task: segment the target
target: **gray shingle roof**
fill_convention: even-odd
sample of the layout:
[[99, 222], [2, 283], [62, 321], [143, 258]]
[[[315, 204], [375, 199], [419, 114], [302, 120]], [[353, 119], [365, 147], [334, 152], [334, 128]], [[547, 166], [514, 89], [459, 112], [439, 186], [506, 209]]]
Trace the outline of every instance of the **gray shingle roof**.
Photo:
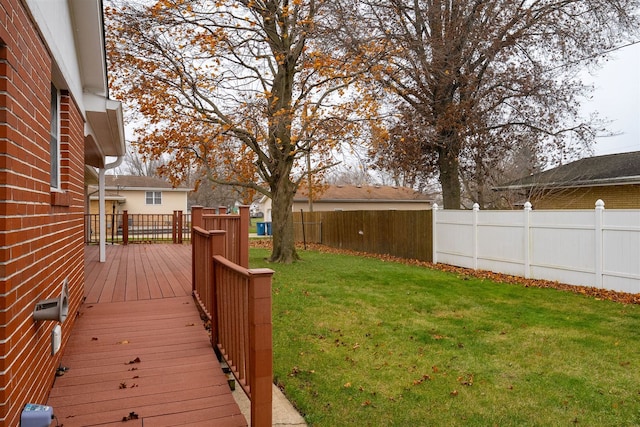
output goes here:
[[612, 154], [581, 159], [568, 164], [564, 165], [522, 178], [494, 187], [497, 190], [515, 189], [536, 187], [549, 188], [594, 186], [629, 184], [640, 184], [640, 150], [635, 152]]

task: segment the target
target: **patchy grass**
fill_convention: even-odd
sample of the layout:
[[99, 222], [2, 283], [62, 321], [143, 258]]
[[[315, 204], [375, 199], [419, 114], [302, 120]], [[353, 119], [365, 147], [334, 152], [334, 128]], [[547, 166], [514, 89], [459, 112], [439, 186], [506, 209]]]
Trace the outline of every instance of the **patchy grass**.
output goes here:
[[251, 267], [269, 267], [275, 270], [273, 283], [274, 379], [309, 422], [313, 426], [444, 425], [452, 426], [529, 425], [600, 425], [623, 426], [640, 425], [640, 349], [638, 345], [640, 307], [596, 299], [552, 289], [525, 287], [370, 258], [305, 250], [302, 261], [291, 265], [266, 264], [267, 249], [251, 249]]

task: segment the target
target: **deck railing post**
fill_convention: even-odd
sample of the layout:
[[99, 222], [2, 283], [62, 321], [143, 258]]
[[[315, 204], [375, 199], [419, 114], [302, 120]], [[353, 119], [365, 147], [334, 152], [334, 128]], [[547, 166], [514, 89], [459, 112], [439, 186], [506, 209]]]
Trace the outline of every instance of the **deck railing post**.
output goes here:
[[123, 245], [127, 245], [128, 243], [128, 236], [129, 232], [128, 225], [128, 212], [127, 210], [123, 210], [122, 215], [122, 225], [123, 241]]
[[217, 281], [217, 276], [215, 268], [214, 256], [218, 255], [226, 257], [226, 245], [225, 247], [226, 233], [224, 230], [214, 230], [209, 232], [209, 249], [210, 257], [207, 261], [206, 269], [208, 270], [208, 281], [207, 285], [210, 292], [208, 292], [210, 300], [205, 303], [209, 305], [211, 318], [211, 343], [214, 349], [217, 348], [219, 329], [218, 309], [217, 305], [218, 293], [217, 287], [220, 285]]
[[175, 244], [182, 244], [182, 210], [173, 210], [172, 227], [172, 242]]
[[192, 224], [191, 225], [192, 229], [197, 226], [197, 227], [206, 228], [204, 227], [203, 226], [202, 219], [203, 211], [204, 207], [195, 205], [191, 207], [191, 220]]
[[218, 213], [221, 215], [223, 215], [227, 213], [227, 209], [226, 206], [219, 206], [218, 209]]
[[197, 267], [196, 263], [195, 252], [196, 249], [195, 244], [195, 236], [194, 227], [202, 227], [202, 219], [203, 207], [194, 205], [191, 209], [192, 214], [191, 215], [191, 228], [192, 256], [192, 292], [196, 290], [195, 272]]
[[238, 239], [239, 241], [239, 250], [240, 254], [239, 263], [242, 267], [249, 268], [249, 233], [250, 211], [250, 206], [244, 205], [239, 207], [240, 221], [240, 227]]
[[178, 211], [174, 209], [172, 216], [171, 224], [172, 234], [172, 243], [175, 244], [177, 243], [177, 229], [178, 215]]
[[252, 269], [248, 271], [250, 276], [249, 281], [248, 309], [249, 321], [249, 381], [251, 392], [251, 427], [270, 427], [272, 423], [273, 346], [272, 341], [271, 292], [271, 279], [274, 271], [267, 269]]

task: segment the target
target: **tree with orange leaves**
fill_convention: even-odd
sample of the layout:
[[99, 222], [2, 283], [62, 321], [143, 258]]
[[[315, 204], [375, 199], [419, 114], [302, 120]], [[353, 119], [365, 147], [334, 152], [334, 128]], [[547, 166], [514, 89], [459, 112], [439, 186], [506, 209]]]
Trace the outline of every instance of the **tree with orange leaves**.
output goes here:
[[195, 167], [204, 170], [209, 183], [244, 188], [248, 194], [261, 193], [272, 199], [273, 262], [294, 262], [298, 257], [294, 244], [292, 213], [293, 196], [299, 184], [312, 175], [316, 181], [333, 164], [332, 153], [343, 144], [361, 138], [360, 118], [366, 117], [375, 106], [370, 95], [365, 99], [358, 95], [358, 59], [323, 38], [331, 21], [325, 14], [326, 0], [251, 0], [231, 1], [157, 0], [146, 2], [112, 0], [106, 9], [107, 45], [112, 91], [143, 116], [136, 131], [139, 153], [150, 158], [164, 158], [167, 164], [160, 170], [177, 184]]

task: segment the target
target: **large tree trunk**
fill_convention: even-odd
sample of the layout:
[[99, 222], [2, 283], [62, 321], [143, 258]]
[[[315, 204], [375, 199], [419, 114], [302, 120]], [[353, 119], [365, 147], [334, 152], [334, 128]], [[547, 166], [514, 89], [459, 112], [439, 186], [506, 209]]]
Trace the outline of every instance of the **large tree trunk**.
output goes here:
[[443, 204], [445, 209], [460, 209], [461, 205], [461, 186], [459, 174], [459, 165], [460, 143], [454, 135], [443, 138], [444, 142], [438, 149], [439, 180], [442, 188]]
[[295, 246], [292, 207], [295, 190], [294, 184], [290, 180], [288, 174], [277, 182], [275, 188], [272, 188], [272, 219], [273, 247], [269, 262], [287, 263], [291, 263], [299, 259]]

